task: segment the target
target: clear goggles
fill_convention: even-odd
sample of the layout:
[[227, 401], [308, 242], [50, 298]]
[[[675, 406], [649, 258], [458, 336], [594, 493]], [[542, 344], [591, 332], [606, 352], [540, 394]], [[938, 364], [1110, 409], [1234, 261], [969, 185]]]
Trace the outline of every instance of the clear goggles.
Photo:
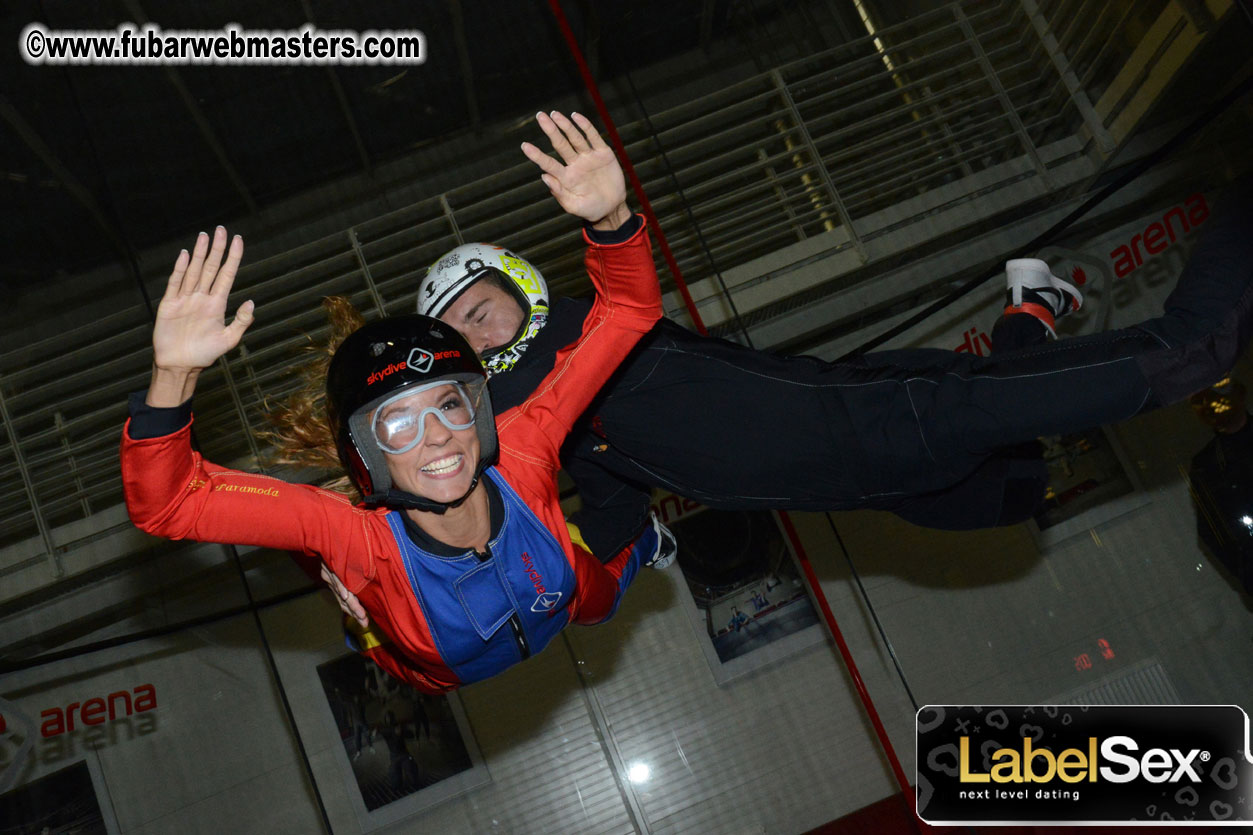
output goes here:
[[376, 443], [383, 452], [390, 454], [402, 454], [416, 447], [423, 439], [427, 414], [433, 414], [448, 430], [465, 430], [475, 425], [476, 399], [461, 382], [440, 381], [406, 389], [381, 403], [375, 411], [371, 423], [371, 431]]

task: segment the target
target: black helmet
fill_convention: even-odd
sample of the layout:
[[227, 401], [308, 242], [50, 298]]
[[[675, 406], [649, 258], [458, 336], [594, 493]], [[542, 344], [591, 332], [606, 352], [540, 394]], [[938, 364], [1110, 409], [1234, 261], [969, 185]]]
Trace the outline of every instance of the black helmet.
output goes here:
[[[368, 504], [417, 508], [441, 513], [463, 501], [475, 487], [484, 468], [495, 460], [498, 448], [493, 414], [486, 388], [486, 375], [472, 348], [455, 329], [425, 315], [404, 315], [369, 322], [346, 338], [332, 357], [327, 375], [327, 413], [341, 462]], [[386, 400], [404, 390], [443, 381], [463, 383], [475, 404], [474, 422], [481, 450], [470, 490], [458, 501], [445, 504], [396, 489], [392, 484], [384, 453], [375, 440], [369, 422], [371, 412]]]

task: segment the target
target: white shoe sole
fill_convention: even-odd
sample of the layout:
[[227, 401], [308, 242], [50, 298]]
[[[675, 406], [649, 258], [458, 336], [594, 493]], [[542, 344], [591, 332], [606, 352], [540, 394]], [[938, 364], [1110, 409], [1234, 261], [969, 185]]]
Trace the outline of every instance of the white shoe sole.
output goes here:
[[1007, 283], [1010, 290], [1013, 306], [1022, 306], [1022, 289], [1054, 289], [1070, 294], [1076, 301], [1076, 310], [1083, 305], [1083, 296], [1073, 285], [1052, 274], [1048, 263], [1040, 259], [1026, 258], [1024, 259], [1011, 259], [1006, 262]]
[[674, 551], [665, 556], [661, 556], [661, 547], [667, 540], [674, 541], [674, 536], [659, 520], [656, 515], [652, 515], [651, 520], [658, 537], [658, 548], [652, 559], [643, 566], [663, 571], [676, 561], [677, 555], [677, 543]]

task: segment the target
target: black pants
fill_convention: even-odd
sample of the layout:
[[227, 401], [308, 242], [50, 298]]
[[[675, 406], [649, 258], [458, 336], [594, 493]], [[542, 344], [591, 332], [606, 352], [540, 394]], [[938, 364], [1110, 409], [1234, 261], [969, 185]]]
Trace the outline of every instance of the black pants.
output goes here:
[[1011, 522], [1032, 466], [1004, 448], [1041, 435], [1067, 433], [1122, 420], [1146, 410], [1181, 400], [1223, 377], [1243, 353], [1253, 325], [1253, 193], [1247, 181], [1231, 188], [1198, 244], [1174, 291], [1166, 298], [1164, 315], [1125, 329], [1000, 352], [989, 357], [907, 350], [878, 353], [865, 358], [865, 367], [883, 378], [853, 396], [861, 413], [879, 414], [896, 428], [891, 443], [904, 443], [899, 452], [886, 452], [887, 438], [881, 436], [879, 463], [893, 462], [895, 483], [884, 484], [885, 492], [926, 488], [930, 472], [971, 472], [965, 479], [934, 492], [903, 496], [896, 505], [890, 496], [876, 496], [868, 500], [937, 527], [959, 527], [973, 519], [954, 509], [955, 526], [934, 517], [999, 479], [1007, 488], [1001, 518]]
[[[647, 502], [633, 487], [661, 486], [715, 508], [821, 510], [868, 507], [889, 510], [916, 524], [941, 529], [967, 529], [1012, 524], [1028, 519], [1041, 503], [1048, 480], [1040, 446], [1032, 434], [965, 455], [934, 454], [924, 440], [923, 417], [930, 391], [911, 393], [911, 388], [959, 355], [937, 350], [880, 352], [850, 363], [829, 363], [810, 357], [783, 357], [696, 335], [669, 323], [655, 330], [598, 403], [599, 430], [574, 436], [563, 459], [584, 494], [584, 508], [573, 517], [594, 549], [607, 533], [624, 533], [631, 525], [633, 507], [642, 521]], [[993, 357], [1045, 345], [1046, 330], [1033, 316], [1019, 314], [1000, 318], [992, 332]]]
[[1029, 446], [1039, 436], [1070, 433], [1128, 418], [1145, 410], [1181, 400], [1223, 377], [1244, 350], [1253, 324], [1253, 193], [1248, 182], [1232, 186], [1214, 212], [1161, 316], [1124, 329], [977, 356], [927, 348], [878, 352], [842, 364], [809, 357], [784, 357], [697, 335], [662, 320], [628, 358], [563, 448], [563, 460], [584, 493], [585, 508], [578, 520], [596, 554], [609, 554], [636, 532], [647, 508], [646, 488], [658, 485], [716, 508], [820, 510], [868, 507], [891, 510], [912, 521], [934, 527], [965, 529], [1011, 523], [1030, 516], [1044, 490], [1044, 467]]
[[[883, 508], [916, 525], [944, 530], [964, 530], [1017, 524], [1033, 517], [1043, 502], [1049, 478], [1043, 458], [1043, 446], [1038, 440], [1032, 440], [996, 449], [968, 476], [940, 490], [885, 501]], [[1040, 321], [1026, 314], [1012, 314], [999, 318], [991, 333], [991, 353], [995, 356], [1046, 344], [1047, 332]]]

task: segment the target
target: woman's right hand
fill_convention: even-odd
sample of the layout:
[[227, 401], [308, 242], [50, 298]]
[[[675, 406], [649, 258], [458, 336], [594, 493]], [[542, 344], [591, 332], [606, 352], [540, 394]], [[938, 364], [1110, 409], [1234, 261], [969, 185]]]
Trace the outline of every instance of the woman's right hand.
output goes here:
[[243, 240], [237, 235], [232, 239], [227, 253], [227, 231], [221, 225], [215, 230], [211, 248], [208, 234], [201, 232], [190, 255], [184, 250], [179, 254], [158, 308], [153, 336], [154, 362], [157, 368], [172, 371], [196, 372], [211, 365], [221, 356], [236, 346], [253, 319], [254, 304], [249, 300], [240, 305], [234, 320], [229, 326], [225, 324], [226, 302], [243, 254]]
[[227, 252], [227, 231], [220, 225], [215, 231], [211, 246], [208, 234], [200, 232], [191, 255], [184, 249], [178, 256], [158, 308], [153, 334], [154, 364], [153, 382], [149, 390], [148, 403], [154, 406], [175, 406], [183, 402], [189, 394], [199, 373], [237, 345], [253, 319], [254, 303], [250, 300], [241, 304], [234, 319], [229, 325], [225, 324], [226, 302], [243, 254], [243, 240], [238, 236], [231, 240]]

